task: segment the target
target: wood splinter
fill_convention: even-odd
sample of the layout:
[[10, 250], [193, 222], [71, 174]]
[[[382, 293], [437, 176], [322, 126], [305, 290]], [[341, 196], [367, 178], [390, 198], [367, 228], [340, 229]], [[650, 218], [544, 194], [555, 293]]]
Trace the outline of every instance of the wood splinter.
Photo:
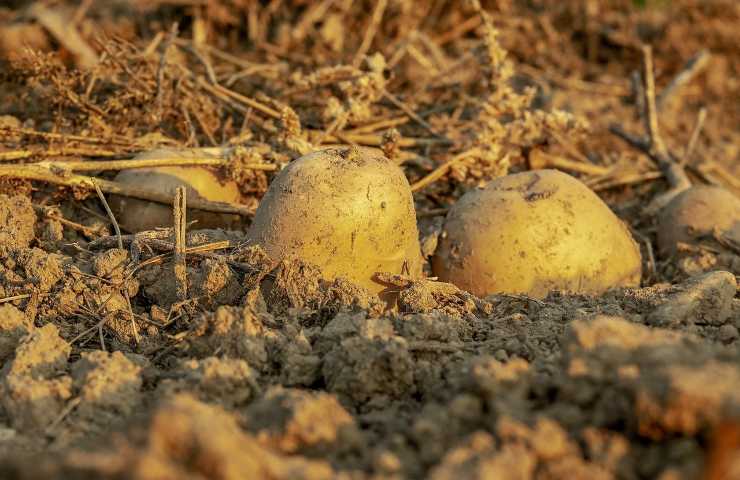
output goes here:
[[174, 235], [175, 239], [174, 254], [174, 262], [173, 266], [177, 298], [181, 302], [187, 301], [187, 279], [186, 256], [186, 232], [187, 228], [186, 221], [186, 210], [187, 206], [186, 193], [186, 188], [182, 186], [177, 188], [173, 207], [174, 219]]

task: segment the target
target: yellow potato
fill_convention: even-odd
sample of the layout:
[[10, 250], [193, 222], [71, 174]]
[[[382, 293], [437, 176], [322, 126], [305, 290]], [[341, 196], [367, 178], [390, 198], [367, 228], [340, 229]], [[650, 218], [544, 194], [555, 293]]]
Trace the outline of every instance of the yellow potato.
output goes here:
[[[122, 171], [114, 178], [117, 182], [143, 188], [149, 188], [164, 192], [174, 193], [178, 186], [187, 186], [187, 198], [236, 203], [240, 203], [241, 195], [237, 184], [231, 180], [221, 180], [215, 170], [200, 166], [172, 166], [126, 170]], [[126, 229], [132, 232], [151, 230], [157, 227], [168, 227], [173, 225], [173, 207], [158, 203], [121, 196], [112, 196], [110, 204], [120, 224]], [[187, 222], [197, 220], [196, 228], [228, 228], [238, 226], [240, 221], [238, 215], [219, 214], [188, 209]], [[148, 159], [201, 157], [209, 153], [209, 149], [194, 149], [180, 150], [158, 149], [138, 155], [136, 159]]]
[[599, 293], [616, 286], [638, 286], [641, 278], [641, 258], [639, 249], [626, 227], [597, 195], [577, 179], [555, 170], [541, 170], [509, 175], [496, 179], [484, 188], [467, 193], [451, 208], [446, 218], [443, 232], [432, 262], [434, 274], [443, 280], [479, 296], [495, 293], [520, 293], [542, 298], [552, 290], [585, 293]]
[[248, 233], [249, 240], [264, 247], [271, 258], [277, 261], [292, 255], [319, 266], [324, 279], [343, 277], [376, 293], [380, 293], [387, 288], [373, 279], [375, 272], [407, 273], [412, 276], [420, 276], [422, 263], [413, 200], [409, 184], [400, 168], [374, 149], [338, 148], [311, 153], [292, 162], [276, 177], [260, 204]]
[[679, 243], [693, 244], [701, 237], [711, 237], [715, 231], [720, 234], [729, 234], [734, 238], [740, 239], [740, 199], [727, 190], [719, 187], [707, 186], [695, 186], [676, 196], [659, 214], [657, 236], [659, 251], [663, 256], [669, 256], [675, 253]]

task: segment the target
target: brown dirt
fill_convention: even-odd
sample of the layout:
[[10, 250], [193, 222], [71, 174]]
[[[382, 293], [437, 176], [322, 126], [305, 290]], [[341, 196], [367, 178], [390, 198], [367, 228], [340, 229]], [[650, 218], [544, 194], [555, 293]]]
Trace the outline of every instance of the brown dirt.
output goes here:
[[[668, 255], [656, 249], [656, 218], [642, 208], [667, 187], [650, 158], [608, 132], [613, 122], [634, 133], [642, 129], [629, 76], [640, 69], [640, 43], [653, 44], [659, 93], [702, 48], [710, 52], [708, 65], [666, 100], [659, 115], [669, 149], [680, 158], [702, 107], [709, 112], [687, 167], [693, 183], [719, 185], [737, 194], [740, 171], [740, 76], [740, 8], [731, 0], [656, 2], [484, 1], [499, 35], [486, 28], [470, 2], [428, 1], [349, 2], [133, 1], [111, 2], [5, 2], [0, 9], [0, 411], [0, 478], [7, 479], [416, 479], [740, 479], [740, 245], [714, 231]], [[449, 283], [384, 274], [379, 277], [399, 294], [395, 309], [345, 279], [323, 280], [316, 267], [290, 258], [275, 262], [261, 248], [248, 245], [244, 232], [187, 227], [186, 299], [173, 272], [173, 231], [126, 232], [119, 238], [94, 190], [66, 182], [74, 176], [63, 162], [120, 159], [161, 148], [234, 147], [216, 174], [238, 183], [247, 210], [253, 211], [280, 167], [318, 146], [350, 143], [379, 147], [400, 164], [412, 185], [424, 257], [434, 253], [444, 214], [463, 193], [498, 176], [555, 161], [593, 188], [630, 228], [644, 253], [641, 288], [615, 289], [597, 297], [553, 292], [541, 300], [519, 295], [477, 297]], [[18, 174], [35, 165], [49, 166], [54, 182]], [[432, 170], [458, 157], [433, 183], [418, 186]], [[60, 15], [77, 34], [59, 35], [52, 22]], [[108, 181], [116, 172], [98, 170], [78, 172]], [[386, 5], [374, 28], [372, 11]]]

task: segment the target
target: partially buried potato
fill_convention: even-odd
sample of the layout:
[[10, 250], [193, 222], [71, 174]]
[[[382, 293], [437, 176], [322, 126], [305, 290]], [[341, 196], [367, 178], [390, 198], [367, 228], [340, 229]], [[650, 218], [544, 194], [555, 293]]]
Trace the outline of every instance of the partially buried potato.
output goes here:
[[432, 261], [433, 273], [441, 279], [479, 296], [497, 293], [519, 293], [541, 298], [553, 290], [583, 293], [599, 293], [616, 286], [638, 286], [641, 278], [641, 258], [639, 249], [627, 228], [595, 193], [577, 179], [555, 170], [537, 170], [498, 178], [482, 189], [468, 192], [448, 212], [440, 242]]
[[274, 179], [260, 204], [248, 233], [249, 242], [263, 246], [273, 260], [277, 261], [292, 256], [317, 265], [325, 279], [343, 277], [375, 293], [382, 293], [387, 288], [373, 278], [376, 271], [420, 276], [422, 264], [413, 199], [409, 184], [401, 169], [376, 150], [361, 148], [336, 148], [311, 153], [292, 162]]
[[660, 254], [664, 256], [669, 256], [676, 253], [680, 243], [689, 244], [694, 244], [703, 238], [711, 238], [716, 234], [723, 235], [740, 243], [740, 200], [731, 192], [720, 187], [708, 186], [695, 186], [677, 195], [666, 207], [661, 210], [658, 221], [657, 240]]
[[[123, 170], [115, 177], [115, 181], [137, 187], [153, 189], [162, 192], [174, 193], [178, 186], [187, 186], [187, 199], [201, 199], [220, 202], [240, 203], [241, 195], [237, 184], [232, 180], [222, 180], [215, 170], [201, 166], [171, 166], [163, 167]], [[158, 227], [169, 227], [173, 225], [173, 207], [155, 202], [120, 196], [111, 196], [110, 204], [119, 223], [126, 229], [132, 232], [151, 230]], [[240, 225], [239, 215], [214, 213], [188, 209], [186, 221], [197, 221], [195, 228], [232, 228]], [[208, 156], [210, 149], [188, 149], [182, 150], [158, 149], [138, 155], [135, 159], [191, 158]]]

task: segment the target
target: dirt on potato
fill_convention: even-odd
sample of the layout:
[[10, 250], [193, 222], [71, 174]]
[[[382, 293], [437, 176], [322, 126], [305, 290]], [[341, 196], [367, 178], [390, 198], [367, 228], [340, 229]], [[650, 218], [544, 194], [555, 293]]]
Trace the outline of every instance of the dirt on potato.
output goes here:
[[[740, 8], [735, 1], [376, 1], [16, 1], [0, 7], [0, 479], [350, 479], [740, 479], [740, 245], [732, 227], [706, 231], [668, 252], [658, 248], [656, 200], [672, 188], [644, 126], [648, 100], [643, 44], [652, 46], [656, 113], [669, 159], [681, 165], [692, 185], [714, 185], [740, 196], [740, 29]], [[552, 291], [544, 298], [498, 293], [481, 298], [432, 276], [429, 260], [440, 243], [444, 216], [464, 193], [506, 174], [546, 168], [566, 171], [593, 189], [623, 221], [641, 249], [643, 273], [639, 288], [615, 288], [597, 296]], [[274, 259], [245, 235], [257, 206], [281, 168], [318, 148], [376, 147], [402, 168], [413, 191], [425, 276], [378, 272], [376, 277], [396, 298], [394, 306], [342, 277], [327, 281], [318, 266], [293, 257]], [[143, 232], [120, 225], [104, 199], [117, 196], [173, 206], [174, 195], [114, 181], [137, 155], [208, 147], [209, 155], [164, 155], [152, 165], [199, 165], [224, 184], [238, 184], [242, 204], [213, 203], [190, 197], [185, 221]], [[189, 219], [239, 215], [240, 229], [206, 228]]]

